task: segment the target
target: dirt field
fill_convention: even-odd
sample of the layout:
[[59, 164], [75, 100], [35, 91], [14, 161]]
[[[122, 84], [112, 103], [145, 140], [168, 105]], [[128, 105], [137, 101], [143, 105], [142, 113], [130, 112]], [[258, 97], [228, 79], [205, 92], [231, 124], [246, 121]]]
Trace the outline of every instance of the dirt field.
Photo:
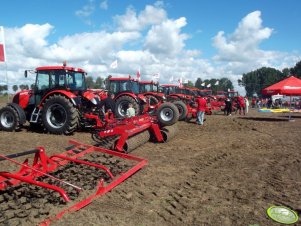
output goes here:
[[[148, 142], [131, 153], [149, 160], [149, 164], [126, 181], [104, 196], [100, 197], [88, 206], [75, 213], [69, 214], [53, 224], [62, 226], [71, 225], [217, 225], [244, 225], [253, 226], [280, 225], [267, 217], [266, 210], [272, 205], [284, 205], [293, 209], [301, 216], [301, 115], [293, 114], [294, 122], [288, 122], [284, 114], [260, 113], [253, 110], [246, 116], [241, 117], [237, 115], [227, 117], [222, 115], [207, 116], [206, 125], [202, 127], [192, 123], [178, 122], [179, 131], [176, 137], [167, 143], [157, 144]], [[21, 132], [9, 133], [0, 131], [0, 146], [1, 154], [8, 154], [28, 150], [37, 146], [44, 146], [48, 155], [63, 152], [69, 139], [75, 139], [86, 143], [93, 144], [90, 134], [78, 132], [71, 136], [58, 136], [28, 131], [24, 128]], [[20, 222], [26, 224], [26, 219]], [[301, 225], [300, 221], [296, 225]]]

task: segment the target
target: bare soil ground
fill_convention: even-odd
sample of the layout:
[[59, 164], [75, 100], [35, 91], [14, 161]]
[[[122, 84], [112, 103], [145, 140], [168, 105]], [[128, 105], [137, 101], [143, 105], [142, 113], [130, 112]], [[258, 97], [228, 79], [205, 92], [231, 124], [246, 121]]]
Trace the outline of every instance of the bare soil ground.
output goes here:
[[[177, 122], [179, 130], [175, 138], [167, 143], [156, 144], [149, 142], [134, 150], [132, 154], [145, 158], [149, 161], [148, 165], [110, 192], [94, 201], [93, 203], [77, 212], [65, 215], [61, 220], [55, 221], [53, 225], [191, 225], [280, 225], [267, 217], [266, 210], [272, 205], [284, 205], [291, 208], [301, 216], [301, 115], [293, 114], [294, 122], [287, 122], [287, 114], [259, 113], [252, 108], [247, 116], [234, 115], [229, 117], [218, 114], [206, 117], [205, 126], [201, 127], [193, 123]], [[12, 133], [0, 132], [0, 146], [1, 154], [7, 154], [25, 151], [37, 146], [44, 146], [48, 155], [63, 152], [69, 139], [73, 139], [90, 144], [94, 144], [89, 133], [78, 132], [71, 136], [59, 136], [29, 131], [25, 128], [21, 131]], [[25, 218], [20, 221], [23, 225], [29, 219]], [[301, 225], [300, 219], [295, 225]]]

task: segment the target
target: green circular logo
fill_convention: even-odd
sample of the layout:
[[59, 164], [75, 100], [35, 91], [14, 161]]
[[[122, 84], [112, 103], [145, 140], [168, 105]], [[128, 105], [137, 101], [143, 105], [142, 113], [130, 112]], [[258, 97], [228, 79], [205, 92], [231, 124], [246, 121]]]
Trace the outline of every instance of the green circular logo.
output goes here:
[[270, 218], [277, 222], [285, 224], [292, 224], [297, 222], [298, 220], [298, 216], [296, 212], [286, 207], [282, 206], [273, 206], [269, 208], [268, 207], [267, 213]]

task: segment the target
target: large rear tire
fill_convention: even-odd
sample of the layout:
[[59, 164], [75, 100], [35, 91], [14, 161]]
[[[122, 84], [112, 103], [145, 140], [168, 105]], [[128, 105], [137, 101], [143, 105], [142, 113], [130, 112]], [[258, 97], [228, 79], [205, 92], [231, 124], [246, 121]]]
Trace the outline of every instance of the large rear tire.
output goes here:
[[168, 102], [167, 102], [160, 105], [157, 111], [157, 116], [158, 120], [162, 127], [163, 126], [170, 126], [174, 124], [178, 121], [179, 117], [179, 111], [177, 107], [177, 106], [172, 103]]
[[21, 126], [20, 122], [20, 118], [17, 112], [14, 108], [9, 106], [6, 106], [0, 109], [0, 129], [4, 131], [8, 131], [9, 132], [19, 130]]
[[59, 95], [53, 95], [48, 98], [43, 106], [42, 119], [44, 127], [51, 133], [56, 134], [64, 134], [68, 135], [73, 133], [77, 129], [79, 118], [78, 111], [66, 97]]
[[183, 101], [176, 101], [172, 103], [175, 105], [176, 105], [179, 111], [179, 121], [184, 120], [185, 120], [185, 119], [187, 115], [187, 111], [188, 113], [187, 107]]
[[118, 98], [117, 97], [116, 104], [115, 114], [117, 118], [121, 117], [125, 117], [126, 115], [127, 108], [129, 107], [129, 103], [132, 103], [133, 107], [135, 110], [135, 114], [138, 115], [140, 110], [139, 105], [136, 101], [135, 99], [130, 96], [122, 96]]

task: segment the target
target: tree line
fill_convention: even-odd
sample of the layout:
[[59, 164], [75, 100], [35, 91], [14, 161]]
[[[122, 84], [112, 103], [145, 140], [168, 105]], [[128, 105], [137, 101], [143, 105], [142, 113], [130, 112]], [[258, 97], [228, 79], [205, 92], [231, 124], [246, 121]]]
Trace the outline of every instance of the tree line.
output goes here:
[[267, 67], [263, 67], [254, 71], [252, 71], [242, 75], [242, 79], [238, 79], [238, 84], [241, 86], [245, 87], [247, 97], [248, 96], [250, 96], [257, 95], [261, 97], [261, 90], [265, 88], [282, 80], [291, 75], [293, 75], [296, 77], [301, 78], [301, 61], [299, 61], [294, 67], [290, 68], [285, 68], [281, 71], [274, 68]]

